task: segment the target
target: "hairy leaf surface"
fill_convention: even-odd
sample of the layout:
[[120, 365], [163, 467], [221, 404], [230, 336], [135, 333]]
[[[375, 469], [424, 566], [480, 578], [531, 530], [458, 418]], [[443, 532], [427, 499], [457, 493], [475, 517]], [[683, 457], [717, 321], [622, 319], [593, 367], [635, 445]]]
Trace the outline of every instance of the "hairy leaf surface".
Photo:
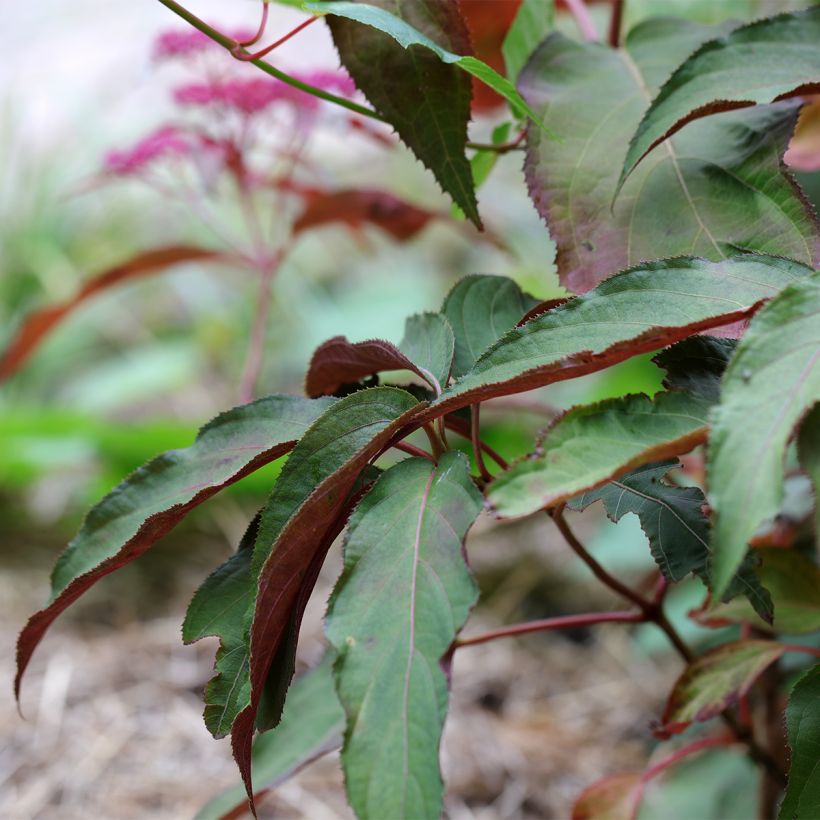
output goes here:
[[574, 408], [559, 418], [547, 432], [535, 455], [514, 464], [491, 483], [486, 493], [488, 501], [499, 517], [521, 517], [568, 500], [579, 493], [589, 490], [646, 462], [687, 452], [706, 439], [709, 403], [680, 392], [659, 393], [653, 400], [644, 395], [633, 395]]
[[6, 379], [18, 370], [36, 350], [49, 332], [68, 315], [90, 298], [97, 294], [110, 288], [129, 281], [158, 273], [177, 264], [196, 262], [227, 261], [230, 257], [223, 252], [188, 246], [169, 246], [140, 253], [123, 263], [95, 276], [83, 285], [77, 293], [65, 302], [37, 310], [26, 317], [0, 356], [0, 381]]
[[454, 357], [454, 333], [447, 318], [439, 313], [425, 312], [410, 317], [406, 320], [404, 335], [399, 348], [417, 367], [427, 381], [436, 389], [446, 387], [449, 379]]
[[263, 511], [252, 562], [252, 572], [258, 583], [250, 634], [250, 702], [234, 717], [231, 742], [249, 797], [252, 793], [250, 774], [251, 740], [265, 689], [275, 683], [269, 677], [272, 668], [280, 671], [279, 692], [285, 691], [293, 671], [291, 638], [315, 579], [334, 535], [341, 529], [346, 505], [361, 473], [389, 442], [397, 430], [412, 420], [422, 407], [409, 393], [396, 388], [380, 387], [358, 392], [336, 402], [309, 429], [291, 454]]
[[716, 716], [739, 700], [751, 687], [764, 671], [784, 654], [785, 646], [772, 641], [758, 640], [748, 640], [727, 643], [709, 651], [690, 664], [676, 682], [668, 699], [662, 719], [664, 731], [677, 734], [694, 721], [704, 721]]
[[[252, 758], [256, 799], [273, 789], [319, 757], [341, 746], [344, 726], [344, 713], [335, 691], [332, 673], [334, 654], [328, 651], [317, 666], [298, 677], [289, 691], [280, 723], [275, 729], [258, 735], [253, 742]], [[196, 820], [218, 820], [227, 816], [243, 816], [247, 807], [247, 799], [243, 785], [237, 785], [222, 792], [208, 802], [196, 815]]]
[[455, 358], [453, 366], [453, 377], [459, 377], [471, 369], [480, 355], [494, 342], [514, 327], [529, 310], [538, 304], [538, 300], [522, 291], [515, 281], [506, 277], [474, 274], [462, 278], [452, 289], [444, 300], [442, 311], [449, 321], [455, 335]]
[[638, 354], [669, 345], [699, 331], [729, 323], [749, 315], [789, 283], [806, 277], [811, 271], [799, 263], [774, 257], [750, 255], [717, 262], [684, 258], [645, 263], [615, 275], [588, 292], [538, 316], [507, 333], [479, 357], [472, 369], [453, 384], [427, 412], [433, 415], [497, 396], [531, 389], [598, 370]]
[[202, 428], [191, 448], [167, 452], [147, 463], [119, 485], [89, 512], [80, 531], [57, 561], [52, 577], [51, 603], [31, 618], [19, 637], [17, 687], [32, 653], [48, 627], [61, 612], [101, 578], [135, 559], [167, 533], [192, 509], [217, 492], [287, 452], [317, 418], [333, 403], [333, 399], [312, 400], [296, 397], [276, 395], [224, 412]]
[[820, 7], [799, 12], [787, 13], [750, 23], [704, 44], [688, 57], [665, 82], [642, 119], [630, 143], [623, 170], [624, 177], [657, 145], [693, 120], [723, 111], [772, 102], [789, 97], [820, 92], [820, 54], [816, 47], [820, 37]]
[[345, 545], [345, 568], [330, 601], [326, 634], [339, 653], [335, 667], [336, 685], [347, 716], [343, 754], [348, 798], [359, 818], [413, 818], [441, 815], [443, 786], [439, 770], [438, 749], [448, 702], [448, 682], [440, 663], [477, 598], [477, 589], [464, 559], [463, 541], [483, 502], [470, 477], [468, 462], [462, 453], [445, 453], [437, 466], [422, 458], [407, 459], [386, 471], [352, 515]]
[[765, 109], [749, 109], [698, 122], [656, 150], [632, 175], [613, 204], [620, 169], [617, 164], [654, 92], [675, 66], [700, 44], [722, 30], [679, 19], [656, 19], [641, 24], [631, 31], [622, 50], [595, 43], [577, 43], [555, 32], [541, 45], [518, 78], [521, 92], [562, 142], [546, 142], [539, 128], [528, 127], [526, 173], [530, 195], [557, 245], [557, 266], [563, 282], [573, 291], [585, 292], [611, 273], [645, 260], [688, 254], [719, 260], [742, 251], [771, 252], [814, 265], [820, 255], [817, 222], [780, 162], [797, 118], [798, 103], [790, 101]]
[[791, 751], [791, 759], [788, 784], [779, 815], [780, 820], [812, 820], [820, 815], [820, 768], [817, 763], [820, 752], [820, 665], [815, 665], [799, 679], [792, 690], [786, 712], [786, 721]]
[[354, 2], [324, 2], [310, 5], [312, 11], [325, 14], [342, 62], [359, 89], [396, 130], [402, 140], [434, 175], [443, 189], [477, 227], [481, 226], [470, 165], [465, 155], [471, 96], [470, 78], [456, 66], [442, 61], [438, 52], [470, 54], [469, 35], [455, 0], [376, 0], [369, 4]]
[[709, 499], [714, 512], [713, 541], [713, 576], [716, 595], [721, 595], [742, 559], [749, 541], [760, 524], [777, 514], [783, 494], [783, 462], [786, 446], [799, 419], [820, 397], [820, 274], [815, 274], [784, 290], [753, 319], [727, 370], [722, 384], [721, 401], [713, 410], [708, 469]]

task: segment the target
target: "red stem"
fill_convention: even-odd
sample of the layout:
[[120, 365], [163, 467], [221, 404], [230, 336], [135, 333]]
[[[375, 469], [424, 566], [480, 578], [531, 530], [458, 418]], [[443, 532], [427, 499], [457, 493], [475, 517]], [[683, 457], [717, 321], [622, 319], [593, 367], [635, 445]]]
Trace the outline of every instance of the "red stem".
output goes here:
[[401, 441], [393, 445], [394, 448], [414, 456], [424, 458], [434, 463], [435, 463], [435, 460], [431, 454], [421, 448], [405, 442]]
[[632, 612], [615, 611], [564, 616], [527, 622], [503, 627], [472, 637], [459, 639], [454, 643], [457, 648], [485, 643], [497, 639], [534, 632], [615, 622], [624, 622], [639, 623], [646, 620], [644, 614], [640, 612]]
[[486, 482], [490, 481], [492, 477], [488, 470], [484, 461], [480, 437], [480, 423], [479, 419], [480, 409], [480, 404], [473, 404], [471, 407], [471, 438], [474, 456], [477, 465], [482, 479]]
[[786, 652], [797, 652], [810, 655], [814, 657], [820, 657], [820, 648], [817, 647], [807, 646], [796, 644], [783, 644], [782, 646]]
[[573, 16], [582, 35], [587, 41], [599, 41], [599, 36], [596, 27], [590, 16], [585, 4], [583, 0], [566, 0], [566, 5], [568, 9]]
[[239, 43], [236, 48], [231, 49], [230, 53], [235, 59], [248, 62], [260, 59], [268, 54], [289, 40], [308, 26], [320, 18], [315, 15], [304, 21], [284, 36], [270, 45], [252, 54], [244, 53]]
[[624, 5], [624, 0], [614, 0], [613, 5], [608, 36], [608, 42], [614, 48], [618, 48], [620, 43], [620, 36]]
[[255, 44], [263, 35], [267, 24], [269, 8], [269, 4], [268, 0], [263, 0], [263, 9], [260, 23], [256, 33], [250, 40], [238, 41], [238, 45], [245, 47]]

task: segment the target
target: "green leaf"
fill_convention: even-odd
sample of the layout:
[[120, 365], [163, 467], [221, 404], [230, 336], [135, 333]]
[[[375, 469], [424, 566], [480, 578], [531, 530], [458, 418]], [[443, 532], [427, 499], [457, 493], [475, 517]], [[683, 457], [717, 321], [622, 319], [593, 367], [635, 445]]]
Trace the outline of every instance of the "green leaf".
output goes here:
[[785, 646], [771, 641], [759, 640], [747, 640], [727, 643], [709, 651], [690, 664], [676, 682], [668, 699], [662, 719], [663, 727], [667, 732], [676, 733], [683, 731], [691, 722], [707, 720], [718, 715], [745, 695], [760, 675], [786, 652]]
[[48, 627], [61, 612], [99, 579], [134, 560], [174, 527], [188, 512], [219, 491], [287, 452], [317, 418], [333, 403], [333, 399], [312, 400], [280, 395], [266, 398], [221, 414], [201, 429], [193, 445], [186, 449], [170, 451], [149, 462], [124, 481], [89, 512], [80, 531], [57, 561], [52, 577], [52, 596], [49, 605], [31, 618], [19, 637], [17, 687], [31, 655]]
[[568, 500], [579, 493], [589, 490], [646, 462], [687, 452], [706, 438], [709, 403], [679, 392], [659, 393], [653, 400], [641, 394], [573, 408], [557, 420], [546, 434], [534, 456], [516, 463], [492, 482], [486, 492], [488, 502], [499, 517], [520, 517]]
[[678, 62], [718, 30], [679, 19], [657, 19], [641, 24], [631, 31], [622, 50], [595, 43], [577, 43], [556, 33], [549, 37], [531, 58], [519, 79], [520, 90], [561, 141], [547, 143], [537, 128], [528, 128], [525, 169], [530, 195], [557, 245], [556, 261], [562, 282], [573, 291], [584, 292], [612, 273], [644, 260], [687, 254], [718, 260], [745, 250], [781, 255], [812, 265], [820, 256], [817, 222], [780, 161], [794, 127], [798, 105], [790, 101], [765, 109], [749, 109], [696, 123], [659, 149], [628, 180], [617, 200], [613, 203], [619, 171], [618, 163], [653, 93]]
[[459, 42], [448, 43], [447, 47], [442, 47], [440, 34], [451, 34], [449, 28], [464, 24], [459, 15], [458, 22], [452, 19], [445, 24], [440, 22], [430, 23], [438, 16], [443, 14], [448, 4], [447, 0], [394, 0], [389, 5], [401, 12], [395, 15], [375, 2], [368, 3], [352, 2], [348, 0], [326, 0], [322, 2], [306, 2], [304, 8], [315, 13], [333, 15], [346, 18], [371, 27], [389, 36], [405, 49], [418, 45], [429, 50], [444, 64], [452, 64], [478, 79], [505, 99], [518, 117], [528, 117], [541, 126], [540, 119], [516, 90], [512, 83], [485, 63], [472, 56], [455, 53], [447, 48], [453, 48], [464, 52], [468, 50], [469, 38], [465, 42], [459, 33]]
[[796, 550], [774, 547], [753, 550], [753, 555], [759, 559], [759, 565], [754, 568], [754, 575], [770, 595], [773, 605], [773, 620], [770, 624], [761, 622], [746, 601], [738, 598], [728, 603], [717, 605], [706, 611], [697, 613], [697, 621], [710, 626], [720, 626], [731, 623], [747, 623], [759, 628], [770, 628], [777, 632], [791, 634], [809, 633], [820, 629], [820, 570], [814, 561]]
[[799, 419], [820, 397], [820, 273], [786, 288], [752, 320], [724, 376], [720, 403], [713, 411], [708, 470], [709, 502], [715, 514], [712, 537], [714, 594], [721, 595], [745, 554], [747, 545], [759, 525], [777, 514], [783, 494], [783, 462], [786, 446]]
[[442, 312], [448, 319], [455, 334], [455, 358], [452, 371], [455, 378], [461, 376], [473, 367], [477, 359], [490, 345], [515, 326], [531, 308], [538, 304], [538, 300], [522, 291], [514, 280], [501, 276], [475, 274], [464, 277], [455, 285], [444, 300]]
[[404, 335], [398, 349], [423, 371], [432, 375], [434, 385], [442, 388], [446, 387], [449, 379], [454, 356], [454, 333], [446, 317], [439, 313], [426, 312], [409, 317], [406, 321]]
[[684, 340], [659, 353], [652, 361], [667, 372], [662, 384], [668, 389], [679, 389], [712, 402], [718, 402], [720, 393], [720, 382], [730, 359], [736, 347], [736, 340], [697, 335]]
[[553, 0], [523, 0], [509, 29], [502, 45], [502, 49], [507, 77], [514, 82], [518, 77], [525, 64], [538, 45], [552, 30], [554, 19], [554, 7]]
[[788, 784], [779, 815], [779, 820], [812, 820], [820, 815], [820, 768], [817, 764], [820, 747], [820, 665], [815, 665], [799, 679], [792, 690], [786, 712], [786, 721], [791, 752], [791, 760]]
[[622, 175], [623, 180], [650, 150], [693, 120], [723, 111], [773, 102], [787, 97], [808, 95], [820, 91], [820, 53], [816, 47], [820, 37], [820, 8], [815, 7], [801, 12], [787, 13], [751, 23], [704, 44], [688, 57], [665, 82], [641, 121], [630, 143]]
[[[598, 370], [646, 351], [660, 348], [698, 332], [746, 317], [790, 282], [805, 277], [811, 271], [797, 262], [760, 255], [748, 255], [718, 262], [683, 258], [644, 263], [605, 280], [593, 290], [543, 313], [507, 333], [480, 356], [473, 367], [430, 406], [430, 416], [497, 396], [531, 389]], [[454, 327], [458, 347], [459, 328], [445, 309]]]
[[408, 459], [387, 470], [352, 515], [345, 544], [344, 571], [329, 602], [326, 634], [339, 653], [335, 668], [337, 690], [348, 718], [342, 756], [349, 802], [359, 818], [432, 818], [441, 815], [443, 786], [439, 766], [439, 744], [448, 701], [448, 681], [441, 662], [477, 598], [477, 589], [464, 559], [463, 544], [467, 532], [482, 508], [481, 496], [470, 478], [467, 460], [461, 453], [446, 453], [437, 466], [424, 459]]
[[[423, 408], [408, 392], [388, 386], [359, 391], [336, 402], [307, 430], [285, 465], [262, 515], [252, 561], [252, 574], [258, 581], [250, 629], [250, 699], [232, 720], [232, 749], [250, 797], [251, 791], [250, 765], [251, 741], [264, 696], [268, 704], [278, 697], [280, 702], [293, 674], [293, 649], [301, 615], [329, 547], [344, 524], [358, 478], [370, 462], [382, 452], [399, 429], [411, 423]], [[265, 706], [262, 725], [271, 726], [276, 716], [275, 704]]]
[[799, 461], [801, 466], [809, 476], [814, 486], [815, 506], [815, 536], [820, 541], [820, 404], [818, 402], [801, 423], [797, 444]]
[[[470, 117], [471, 86], [469, 77], [449, 62], [442, 61], [439, 53], [450, 54], [444, 47], [465, 52], [470, 48], [469, 35], [454, 0], [377, 0], [374, 5], [355, 2], [327, 2], [306, 4], [306, 10], [329, 15], [327, 20], [342, 62], [358, 87], [376, 109], [396, 130], [402, 140], [434, 175], [443, 189], [477, 227], [481, 227], [470, 165], [465, 155], [468, 122]], [[378, 6], [393, 8], [398, 16]]]
[[252, 548], [257, 537], [260, 515], [256, 515], [246, 531], [235, 554], [213, 572], [197, 590], [188, 608], [182, 628], [183, 640], [187, 645], [207, 636], [216, 636], [221, 641], [216, 655], [214, 676], [206, 687], [204, 719], [207, 729], [217, 738], [225, 736], [230, 730], [232, 718], [236, 711], [249, 697], [248, 660], [246, 626], [246, 614], [255, 594], [251, 569]]
[[[296, 679], [288, 694], [280, 724], [273, 730], [258, 735], [254, 740], [252, 756], [256, 796], [269, 791], [324, 754], [341, 746], [344, 723], [344, 713], [336, 695], [332, 674], [333, 653], [327, 652], [317, 666]], [[244, 808], [247, 803], [244, 786], [237, 785], [225, 790], [210, 800], [196, 815], [196, 820], [218, 820], [226, 814]]]

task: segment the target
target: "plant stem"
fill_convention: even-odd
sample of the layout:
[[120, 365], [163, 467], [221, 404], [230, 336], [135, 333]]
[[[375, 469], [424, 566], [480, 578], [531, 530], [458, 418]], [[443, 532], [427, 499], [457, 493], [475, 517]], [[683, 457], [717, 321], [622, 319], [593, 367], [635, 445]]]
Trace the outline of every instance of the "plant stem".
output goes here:
[[435, 460], [431, 454], [421, 448], [403, 441], [399, 441], [393, 445], [394, 448], [401, 451], [416, 457], [421, 457], [435, 463]]
[[[385, 118], [376, 111], [303, 82], [277, 69], [270, 64], [258, 59], [253, 59], [249, 61], [269, 75], [289, 85], [319, 98], [380, 122], [386, 122]], [[230, 52], [239, 45], [236, 41], [210, 26], [175, 0], [157, 0], [163, 5], [201, 32]]]
[[480, 413], [480, 404], [476, 403], [471, 406], [471, 438], [474, 457], [482, 479], [486, 482], [490, 481], [492, 477], [485, 464], [481, 447], [480, 432], [480, 423], [479, 419]]
[[521, 144], [527, 132], [523, 130], [515, 140], [509, 142], [500, 144], [484, 143], [480, 143], [469, 141], [466, 143], [466, 147], [473, 150], [494, 152], [500, 154], [504, 154], [521, 148]]
[[236, 48], [231, 49], [231, 55], [236, 59], [245, 62], [252, 62], [261, 58], [274, 50], [286, 42], [320, 18], [315, 15], [304, 21], [278, 40], [266, 47], [252, 54], [247, 53], [244, 49], [244, 44], [237, 44]]
[[610, 25], [608, 35], [608, 42], [614, 48], [618, 48], [620, 43], [620, 37], [624, 6], [624, 0], [613, 0], [613, 6], [610, 21]]
[[260, 40], [264, 33], [267, 24], [269, 12], [269, 4], [268, 0], [263, 0], [263, 6], [261, 18], [257, 31], [253, 37], [249, 40], [239, 41], [238, 45], [245, 47], [251, 46]]
[[820, 658], [820, 648], [816, 647], [808, 646], [797, 644], [786, 644], [782, 646], [786, 652], [796, 652], [811, 655], [811, 656]]
[[639, 623], [645, 620], [644, 614], [640, 612], [615, 611], [563, 616], [526, 622], [503, 627], [475, 636], [456, 640], [455, 644], [456, 648], [481, 644], [497, 639], [535, 632], [615, 622], [624, 622]]
[[641, 774], [641, 785], [645, 784], [662, 772], [682, 759], [688, 756], [708, 748], [719, 746], [729, 746], [737, 743], [737, 739], [732, 736], [723, 735], [715, 737], [703, 738], [686, 745], [664, 758]]
[[599, 40], [599, 36], [594, 23], [590, 16], [585, 4], [583, 0], [566, 0], [566, 6], [573, 16], [580, 31], [583, 37], [588, 41], [594, 42]]

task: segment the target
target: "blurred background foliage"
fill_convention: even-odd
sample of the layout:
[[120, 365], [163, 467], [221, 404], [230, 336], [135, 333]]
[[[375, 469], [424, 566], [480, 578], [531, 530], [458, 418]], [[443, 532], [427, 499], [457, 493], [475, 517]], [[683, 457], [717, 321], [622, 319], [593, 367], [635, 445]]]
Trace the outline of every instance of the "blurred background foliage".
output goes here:
[[[163, 450], [188, 445], [203, 422], [236, 403], [258, 284], [246, 270], [190, 264], [108, 291], [84, 304], [54, 331], [22, 371], [0, 388], [0, 520], [3, 526], [3, 674], [11, 677], [12, 636], [46, 596], [47, 570], [92, 503], [140, 464]], [[152, 43], [158, 32], [179, 26], [165, 9], [149, 0], [124, 4], [90, 0], [42, 0], [7, 8], [0, 37], [0, 149], [4, 172], [0, 200], [0, 345], [8, 341], [29, 310], [70, 297], [86, 279], [141, 250], [169, 243], [214, 244], [214, 238], [192, 212], [132, 179], [101, 180], [105, 152], [132, 143], [173, 114], [168, 93], [180, 78], [178, 69], [152, 60]], [[301, 392], [301, 378], [314, 347], [332, 335], [400, 340], [406, 315], [437, 307], [456, 280], [470, 272], [503, 274], [542, 299], [563, 295], [553, 266], [554, 246], [526, 195], [519, 151], [501, 155], [479, 192], [480, 212], [495, 242], [483, 240], [467, 222], [438, 218], [407, 242], [397, 242], [374, 226], [353, 234], [343, 225], [330, 225], [302, 235], [274, 280], [258, 396], [277, 391]], [[235, 547], [249, 517], [261, 505], [280, 466], [274, 463], [204, 505], [154, 551], [92, 592], [51, 641], [67, 640], [70, 631], [122, 630], [126, 624], [180, 613], [197, 582]], [[486, 598], [477, 619], [490, 623], [570, 612], [608, 599], [557, 546], [543, 523], [523, 522], [495, 528], [485, 522], [476, 534], [473, 562]], [[307, 160], [329, 188], [373, 185], [445, 216], [452, 210], [430, 176], [398, 142], [388, 149], [362, 137], [327, 127], [306, 147]], [[4, 694], [2, 726], [14, 726], [14, 760], [0, 757], [0, 778], [15, 783], [15, 801], [1, 810], [5, 817], [32, 817], [62, 804], [62, 817], [75, 816], [59, 795], [68, 786], [48, 774], [49, 755], [31, 744]], [[743, 757], [716, 751], [691, 762], [661, 783], [693, 817], [717, 816], [728, 795], [741, 795], [753, 778]], [[553, 386], [526, 399], [560, 408], [611, 396], [659, 390], [661, 374], [646, 356], [593, 376]], [[593, 516], [583, 524], [593, 552], [614, 571], [641, 578], [654, 568], [635, 516], [614, 525]], [[705, 22], [751, 17], [804, 4], [767, 0], [626, 0], [627, 26], [655, 14], [680, 14]], [[618, 694], [625, 714], [613, 719], [614, 745], [601, 747], [604, 763], [614, 772], [644, 758], [653, 741], [646, 727], [646, 694]], [[507, 458], [525, 454], [548, 419], [530, 410], [485, 413], [486, 440]], [[315, 25], [277, 52], [277, 63], [286, 69], [337, 69], [338, 62], [325, 27]], [[548, 816], [602, 771], [597, 756], [568, 776], [571, 782], [543, 798], [526, 791], [510, 811], [481, 816]], [[574, 653], [566, 664], [593, 664], [599, 645], [583, 630], [578, 635], [533, 637], [512, 650], [549, 665], [557, 644]], [[228, 28], [255, 24], [256, 3], [191, 0], [195, 12]], [[652, 680], [670, 681], [650, 658], [667, 651], [649, 626], [635, 630], [626, 650]], [[692, 641], [716, 636], [684, 617], [702, 600], [701, 588], [684, 583], [669, 597], [676, 621]], [[203, 797], [181, 787], [157, 807], [155, 816], [181, 817]], [[202, 728], [197, 754], [226, 762], [213, 776], [222, 786], [236, 779], [225, 748], [216, 753]], [[185, 691], [195, 718], [197, 689], [208, 676], [209, 658], [190, 648], [199, 660]], [[471, 139], [485, 143], [505, 116], [496, 110], [475, 119]], [[468, 805], [493, 805], [499, 794], [477, 798], [466, 792], [450, 806], [453, 816], [475, 817]], [[274, 6], [272, 30], [286, 31], [303, 17], [292, 10]], [[671, 818], [653, 785], [641, 817]], [[475, 694], [476, 708], [493, 712], [499, 679]], [[608, 4], [595, 2], [590, 9], [602, 32], [609, 15]], [[553, 763], [534, 758], [535, 776], [546, 778]], [[229, 202], [215, 198], [228, 226], [235, 218]], [[807, 189], [818, 195], [817, 170], [804, 172]], [[574, 35], [572, 18], [560, 13], [556, 25]], [[37, 773], [20, 767], [43, 756]], [[265, 213], [266, 220], [292, 219], [292, 214]], [[546, 697], [537, 687], [520, 698]], [[159, 791], [158, 783], [145, 782], [143, 792]], [[521, 667], [516, 656], [499, 670]], [[97, 678], [96, 693], [108, 685]]]

